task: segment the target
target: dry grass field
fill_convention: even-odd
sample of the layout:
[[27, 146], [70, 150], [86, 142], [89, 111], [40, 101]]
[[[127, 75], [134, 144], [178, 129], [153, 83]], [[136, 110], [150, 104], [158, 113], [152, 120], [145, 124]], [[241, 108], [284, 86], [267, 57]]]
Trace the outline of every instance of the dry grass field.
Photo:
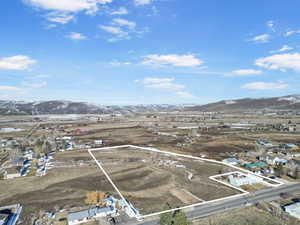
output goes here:
[[209, 176], [218, 174], [224, 168], [223, 166], [190, 159], [176, 157], [159, 153], [154, 153], [142, 150], [138, 150], [130, 148], [118, 148], [118, 149], [94, 151], [93, 153], [97, 159], [101, 162], [105, 170], [124, 196], [128, 199], [144, 214], [161, 211], [167, 203], [173, 207], [189, 205], [200, 202], [204, 200], [212, 200], [240, 193], [228, 187], [215, 182], [209, 179]]

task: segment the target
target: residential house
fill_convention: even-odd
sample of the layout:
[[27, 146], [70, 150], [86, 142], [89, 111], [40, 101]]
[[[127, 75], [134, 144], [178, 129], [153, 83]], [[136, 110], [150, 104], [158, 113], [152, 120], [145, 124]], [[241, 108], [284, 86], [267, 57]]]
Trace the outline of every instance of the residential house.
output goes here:
[[264, 162], [256, 162], [254, 163], [248, 163], [244, 165], [245, 168], [250, 169], [261, 168], [265, 168], [269, 166]]
[[112, 207], [108, 207], [102, 208], [96, 207], [94, 208], [93, 208], [81, 211], [68, 214], [67, 218], [68, 222], [68, 225], [75, 225], [88, 222], [92, 220], [100, 217], [104, 217], [114, 213], [114, 209]]
[[235, 158], [226, 158], [228, 159], [224, 159], [222, 162], [233, 165], [237, 165], [241, 162]]
[[236, 186], [250, 185], [258, 183], [262, 181], [264, 179], [251, 175], [243, 176], [237, 175], [239, 176], [230, 175], [228, 178], [231, 185]]
[[132, 205], [132, 203], [127, 200], [119, 200], [113, 197], [114, 196], [109, 196], [106, 200], [106, 202], [107, 206], [114, 207], [112, 208], [124, 210], [126, 214], [130, 217], [135, 217], [140, 215], [139, 211]]
[[21, 176], [20, 169], [20, 167], [16, 166], [15, 166], [5, 169], [4, 175], [4, 179], [11, 179], [16, 178]]
[[300, 219], [300, 202], [295, 203], [284, 206], [285, 213], [286, 212], [290, 214], [290, 215], [299, 219]]
[[271, 156], [268, 155], [266, 158], [266, 162], [270, 165], [284, 165], [289, 161], [286, 159], [277, 157]]
[[103, 141], [101, 140], [95, 140], [94, 143], [96, 146], [102, 145], [103, 143]]
[[18, 221], [20, 215], [22, 211], [22, 206], [19, 204], [15, 204], [17, 205], [12, 205], [8, 206], [0, 207], [0, 225], [16, 225]]

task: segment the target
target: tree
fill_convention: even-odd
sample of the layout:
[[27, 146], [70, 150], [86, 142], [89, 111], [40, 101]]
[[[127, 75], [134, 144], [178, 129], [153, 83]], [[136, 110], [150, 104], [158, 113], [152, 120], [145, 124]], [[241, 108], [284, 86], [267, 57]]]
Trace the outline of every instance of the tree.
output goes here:
[[184, 212], [180, 211], [178, 211], [175, 215], [173, 219], [173, 225], [190, 225], [189, 221], [188, 221], [186, 216]]
[[[173, 220], [172, 213], [170, 212], [165, 213], [161, 214], [160, 219], [160, 225], [172, 225]], [[171, 209], [168, 207], [170, 206], [165, 206], [163, 210], [164, 211]]]
[[96, 192], [87, 192], [85, 202], [87, 204], [93, 205], [101, 203], [105, 200], [106, 196], [104, 193], [95, 191]]
[[284, 175], [284, 169], [282, 165], [283, 164], [279, 164], [275, 166], [277, 167], [274, 168], [274, 170], [276, 176], [280, 176]]

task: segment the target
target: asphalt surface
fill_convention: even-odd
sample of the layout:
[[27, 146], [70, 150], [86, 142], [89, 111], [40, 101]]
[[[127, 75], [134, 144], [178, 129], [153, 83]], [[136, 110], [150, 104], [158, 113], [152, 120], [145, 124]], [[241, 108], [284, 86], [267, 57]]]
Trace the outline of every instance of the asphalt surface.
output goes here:
[[[244, 206], [254, 205], [257, 203], [264, 201], [269, 202], [280, 198], [280, 194], [283, 193], [296, 194], [300, 194], [300, 183], [296, 183], [292, 184], [286, 184], [278, 187], [265, 189], [242, 196], [238, 196], [238, 197], [218, 202], [213, 203], [209, 203], [205, 205], [197, 206], [186, 212], [187, 217], [190, 219], [194, 219], [209, 216], [220, 213], [225, 212], [237, 208], [246, 207]], [[159, 225], [159, 219], [155, 218], [151, 220], [135, 223], [137, 225]]]

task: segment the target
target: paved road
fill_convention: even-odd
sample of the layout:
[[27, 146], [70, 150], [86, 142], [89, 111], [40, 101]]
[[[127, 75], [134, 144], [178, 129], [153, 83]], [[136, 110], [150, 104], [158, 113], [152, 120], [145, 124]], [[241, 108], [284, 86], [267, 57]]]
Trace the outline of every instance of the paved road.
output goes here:
[[[280, 193], [286, 192], [292, 194], [300, 194], [300, 183], [294, 183], [292, 184], [284, 185], [274, 188], [266, 189], [251, 193], [247, 195], [234, 198], [218, 202], [200, 206], [195, 207], [187, 212], [185, 213], [189, 219], [192, 219], [204, 217], [220, 213], [237, 208], [239, 208], [251, 204], [255, 204], [259, 202], [266, 201], [272, 201], [280, 198]], [[135, 224], [142, 225], [157, 225], [159, 220], [156, 217], [155, 219], [148, 221], [141, 222]]]

